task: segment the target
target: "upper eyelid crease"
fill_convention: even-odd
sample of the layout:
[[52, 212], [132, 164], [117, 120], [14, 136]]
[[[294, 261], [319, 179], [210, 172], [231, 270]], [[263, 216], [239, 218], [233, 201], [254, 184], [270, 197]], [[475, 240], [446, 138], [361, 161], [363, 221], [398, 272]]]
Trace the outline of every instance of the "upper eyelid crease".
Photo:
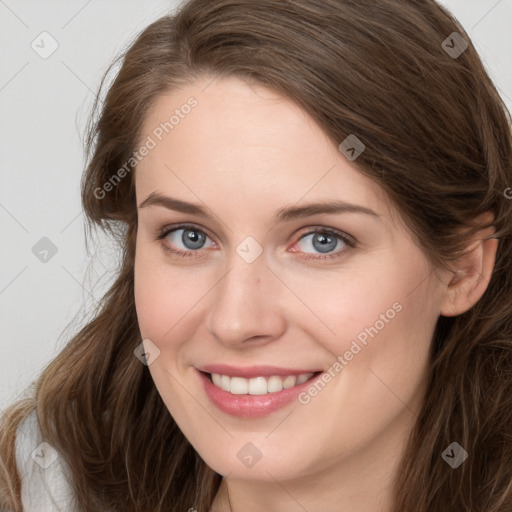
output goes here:
[[[355, 237], [350, 234], [332, 227], [320, 226], [308, 226], [306, 231], [294, 242], [297, 243], [307, 236], [313, 235], [317, 233], [327, 233], [333, 235], [340, 240], [346, 245], [351, 248], [355, 248], [359, 246], [359, 242]], [[185, 230], [199, 231], [203, 233], [215, 244], [218, 244], [206, 230], [193, 224], [185, 223], [180, 223], [182, 224], [167, 226], [159, 230], [158, 229], [156, 240], [163, 241], [170, 233], [184, 229]], [[178, 250], [178, 252], [199, 252], [205, 249], [201, 248], [199, 251], [189, 250]]]
[[[303, 234], [296, 242], [297, 243], [304, 237], [320, 232], [326, 232], [332, 234], [346, 245], [345, 249], [338, 250], [338, 251], [315, 255], [310, 253], [306, 253], [300, 258], [306, 261], [315, 261], [320, 262], [333, 261], [337, 261], [341, 258], [346, 255], [347, 251], [351, 251], [359, 246], [358, 241], [351, 235], [335, 228], [328, 228], [324, 226], [317, 226], [315, 227], [310, 227], [310, 231]], [[201, 253], [204, 249], [196, 251], [192, 250], [173, 249], [162, 241], [172, 232], [184, 229], [189, 229], [203, 232], [209, 238], [216, 243], [208, 234], [206, 231], [191, 224], [181, 224], [176, 226], [168, 226], [159, 231], [157, 238], [162, 244], [162, 247], [165, 251], [170, 252], [177, 256], [184, 257], [189, 257], [201, 258]]]
[[[314, 203], [302, 206], [289, 206], [282, 208], [276, 212], [273, 220], [274, 224], [315, 215], [320, 214], [359, 213], [365, 214], [380, 221], [383, 219], [378, 214], [369, 208], [341, 201], [330, 201], [326, 202]], [[139, 209], [154, 205], [162, 206], [168, 209], [199, 216], [210, 220], [214, 217], [202, 206], [152, 192], [138, 207]]]
[[[302, 228], [307, 230], [296, 240], [298, 241], [307, 236], [317, 233], [330, 233], [344, 240], [349, 241], [354, 244], [358, 243], [357, 239], [352, 235], [336, 228], [317, 225], [313, 225]], [[182, 229], [199, 231], [205, 234], [209, 238], [216, 243], [213, 237], [209, 233], [209, 232], [202, 227], [187, 223], [182, 223], [175, 225], [169, 225], [162, 228], [157, 231], [158, 238], [162, 239], [169, 235], [172, 232]]]

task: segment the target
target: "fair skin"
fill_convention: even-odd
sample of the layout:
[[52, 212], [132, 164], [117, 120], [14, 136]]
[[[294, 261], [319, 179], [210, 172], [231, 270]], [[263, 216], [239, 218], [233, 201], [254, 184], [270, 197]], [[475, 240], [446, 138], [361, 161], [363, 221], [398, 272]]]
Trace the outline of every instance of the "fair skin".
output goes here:
[[[459, 272], [432, 271], [423, 252], [415, 244], [379, 186], [358, 172], [303, 110], [273, 91], [235, 79], [205, 77], [159, 98], [144, 119], [141, 140], [193, 95], [199, 103], [138, 165], [135, 180], [138, 206], [153, 192], [203, 206], [211, 215], [210, 219], [156, 205], [139, 207], [135, 270], [135, 298], [142, 339], [149, 339], [161, 352], [149, 368], [160, 395], [183, 433], [209, 466], [225, 477], [210, 511], [281, 512], [344, 510], [355, 512], [389, 512], [392, 480], [423, 399], [431, 339], [439, 315], [457, 315], [469, 309], [485, 292], [493, 268], [497, 241], [476, 239], [472, 253], [460, 262]], [[196, 367], [217, 362], [239, 366], [262, 365], [327, 370], [365, 328], [371, 327], [397, 302], [402, 307], [334, 378], [305, 405], [295, 400], [284, 407], [260, 418], [243, 418], [223, 412], [209, 399], [199, 381]], [[341, 199], [373, 210], [377, 216], [356, 212], [320, 213], [273, 223], [274, 214], [280, 208]], [[329, 253], [338, 256], [322, 260], [313, 231], [321, 228], [338, 230], [358, 240], [354, 249], [340, 240]], [[250, 235], [264, 251], [249, 264], [235, 250]], [[183, 245], [181, 223], [193, 224], [192, 234], [206, 233], [202, 248]], [[236, 455], [246, 443], [254, 444], [262, 458], [249, 468]], [[194, 254], [184, 258], [164, 250], [163, 245]], [[159, 229], [177, 229], [162, 240], [156, 240]]]

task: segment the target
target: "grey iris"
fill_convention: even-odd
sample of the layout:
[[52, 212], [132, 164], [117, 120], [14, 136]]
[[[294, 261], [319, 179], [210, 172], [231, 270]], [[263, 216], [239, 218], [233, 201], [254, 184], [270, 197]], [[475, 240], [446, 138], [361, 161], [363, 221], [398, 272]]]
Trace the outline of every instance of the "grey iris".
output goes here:
[[329, 252], [335, 249], [337, 242], [337, 238], [331, 235], [329, 235], [319, 232], [321, 233], [315, 233], [313, 237], [313, 247], [320, 252]]
[[204, 242], [205, 238], [205, 234], [199, 231], [192, 229], [184, 229], [182, 236], [182, 241], [185, 246], [189, 249], [197, 249], [201, 248]]

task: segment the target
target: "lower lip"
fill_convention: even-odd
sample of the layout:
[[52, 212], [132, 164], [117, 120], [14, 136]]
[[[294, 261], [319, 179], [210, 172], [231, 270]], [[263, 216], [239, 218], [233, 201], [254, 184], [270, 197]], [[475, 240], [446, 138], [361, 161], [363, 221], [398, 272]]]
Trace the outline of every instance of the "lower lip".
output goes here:
[[306, 382], [278, 392], [270, 393], [263, 395], [239, 395], [228, 392], [216, 386], [212, 383], [207, 375], [202, 372], [198, 371], [199, 376], [202, 381], [205, 391], [212, 403], [225, 413], [235, 416], [245, 418], [256, 418], [265, 416], [284, 407], [297, 399], [297, 395], [310, 386], [322, 374], [316, 374]]

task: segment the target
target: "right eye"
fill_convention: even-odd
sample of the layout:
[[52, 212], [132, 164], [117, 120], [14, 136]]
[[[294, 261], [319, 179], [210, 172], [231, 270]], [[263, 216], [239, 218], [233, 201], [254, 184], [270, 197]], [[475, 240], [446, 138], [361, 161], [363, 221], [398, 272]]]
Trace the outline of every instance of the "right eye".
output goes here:
[[[183, 257], [193, 256], [197, 257], [196, 253], [203, 249], [206, 240], [211, 240], [205, 232], [192, 225], [183, 225], [175, 227], [167, 227], [162, 230], [156, 239], [162, 240], [164, 249], [170, 252]], [[215, 245], [212, 240], [213, 247]]]

